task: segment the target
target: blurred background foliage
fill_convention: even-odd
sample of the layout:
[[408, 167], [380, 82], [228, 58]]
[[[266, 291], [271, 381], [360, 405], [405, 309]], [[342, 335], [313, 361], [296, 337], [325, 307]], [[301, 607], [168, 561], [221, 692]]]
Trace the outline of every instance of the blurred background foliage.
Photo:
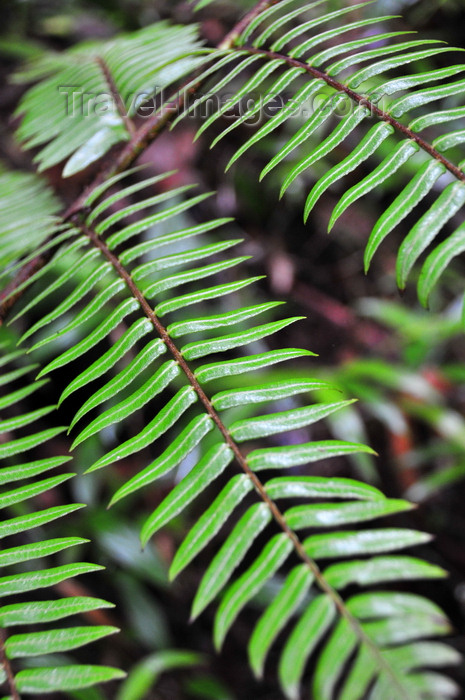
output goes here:
[[[465, 595], [465, 432], [465, 350], [461, 320], [464, 262], [449, 272], [429, 311], [419, 308], [412, 283], [401, 301], [395, 286], [395, 253], [404, 232], [386, 242], [367, 276], [363, 274], [363, 249], [379, 208], [391, 198], [397, 181], [392, 177], [376, 195], [353, 206], [329, 237], [325, 228], [337, 194], [328, 192], [306, 226], [302, 223], [302, 203], [308, 187], [294, 186], [283, 201], [277, 201], [279, 172], [258, 184], [258, 172], [285, 137], [277, 130], [258, 149], [250, 149], [239, 164], [225, 175], [224, 168], [234, 150], [250, 135], [251, 125], [241, 125], [213, 151], [208, 150], [211, 136], [194, 143], [195, 123], [185, 119], [177, 129], [164, 134], [142, 157], [161, 171], [180, 169], [174, 183], [199, 182], [204, 190], [214, 189], [217, 195], [199, 206], [198, 217], [236, 216], [238, 233], [244, 237], [243, 252], [252, 256], [247, 273], [268, 275], [259, 288], [262, 299], [279, 298], [287, 300], [290, 314], [307, 316], [306, 320], [287, 329], [287, 346], [307, 348], [319, 354], [302, 372], [319, 376], [338, 386], [346, 397], [360, 400], [326, 425], [327, 434], [344, 439], [367, 441], [380, 455], [377, 459], [363, 454], [349, 462], [334, 460], [317, 468], [324, 473], [361, 478], [381, 486], [390, 497], [408, 496], [420, 505], [412, 516], [415, 526], [436, 534], [426, 556], [451, 572], [450, 580], [434, 592], [459, 631], [464, 631]], [[278, 700], [272, 657], [264, 684], [256, 684], [247, 666], [245, 648], [251, 630], [246, 616], [241, 616], [220, 657], [213, 652], [209, 612], [193, 625], [187, 624], [192, 593], [206, 562], [202, 556], [175, 585], [168, 585], [167, 570], [175, 548], [195, 514], [178, 518], [141, 553], [138, 536], [139, 500], [129, 499], [107, 512], [107, 496], [120, 481], [119, 467], [101, 476], [78, 477], [55, 498], [72, 498], [90, 505], [65, 526], [92, 540], [88, 559], [107, 566], [107, 576], [87, 577], [88, 591], [118, 603], [109, 620], [126, 631], [91, 653], [101, 655], [99, 661], [131, 670], [124, 686], [85, 693], [86, 700], [110, 697], [120, 700], [165, 699]], [[59, 51], [81, 41], [106, 38], [165, 18], [181, 23], [198, 22], [206, 44], [215, 45], [252, 0], [220, 1], [197, 13], [184, 0], [3, 0], [0, 42], [0, 159], [11, 168], [31, 169], [30, 156], [21, 151], [12, 136], [15, 119], [11, 116], [25, 87], [12, 78], [22, 61], [46, 51]], [[362, 11], [377, 15], [403, 13], [405, 27], [465, 48], [465, 0], [380, 0]], [[99, 440], [111, 442], [115, 433], [110, 430], [78, 447], [75, 469], [82, 472], [102, 449]], [[71, 201], [88, 177], [85, 173], [59, 184], [63, 201]], [[144, 497], [152, 510], [170, 488], [170, 483]], [[68, 402], [60, 410], [56, 423], [70, 422], [74, 411]], [[59, 183], [58, 170], [45, 173], [53, 184]], [[14, 331], [2, 329], [2, 338], [15, 340]], [[44, 399], [50, 403], [49, 388], [43, 387]], [[329, 0], [336, 10], [343, 0]], [[264, 597], [255, 600], [258, 611]]]

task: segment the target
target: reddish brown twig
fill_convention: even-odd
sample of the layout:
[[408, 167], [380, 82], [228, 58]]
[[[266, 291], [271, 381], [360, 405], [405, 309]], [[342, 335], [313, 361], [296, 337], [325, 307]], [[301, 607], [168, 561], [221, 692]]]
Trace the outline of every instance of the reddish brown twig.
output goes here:
[[8, 690], [10, 697], [14, 700], [21, 700], [19, 693], [16, 686], [15, 677], [11, 665], [10, 661], [6, 654], [5, 646], [6, 636], [4, 631], [0, 629], [0, 661], [6, 676], [6, 682], [8, 686]]
[[133, 135], [135, 132], [135, 126], [132, 120], [130, 119], [122, 98], [118, 91], [112, 75], [106, 63], [99, 55], [96, 60], [103, 74], [108, 86], [118, 112], [129, 134]]
[[277, 4], [281, 0], [262, 0], [258, 4], [247, 13], [224, 38], [218, 46], [218, 50], [232, 48], [235, 44], [237, 40], [252, 21], [260, 14], [270, 7]]

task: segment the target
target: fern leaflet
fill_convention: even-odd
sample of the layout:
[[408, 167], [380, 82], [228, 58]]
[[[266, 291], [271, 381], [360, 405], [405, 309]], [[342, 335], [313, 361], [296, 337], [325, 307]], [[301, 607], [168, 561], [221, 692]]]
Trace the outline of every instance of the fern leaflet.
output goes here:
[[[4, 465], [0, 471], [0, 482], [5, 489], [0, 498], [1, 513], [0, 536], [5, 543], [0, 556], [2, 575], [0, 579], [0, 594], [2, 601], [0, 612], [2, 670], [0, 682], [8, 684], [9, 697], [17, 699], [22, 694], [37, 694], [84, 689], [99, 683], [124, 677], [124, 673], [116, 669], [102, 666], [72, 664], [65, 660], [59, 663], [53, 654], [63, 654], [117, 632], [117, 628], [107, 625], [81, 625], [74, 617], [114, 606], [106, 601], [84, 596], [43, 598], [43, 593], [76, 576], [99, 571], [104, 567], [78, 561], [50, 566], [48, 558], [58, 556], [71, 548], [82, 546], [88, 541], [79, 537], [62, 537], [47, 539], [47, 528], [50, 523], [69, 515], [85, 506], [81, 504], [59, 505], [37, 510], [33, 500], [75, 476], [71, 472], [48, 477], [51, 471], [60, 468], [72, 458], [66, 455], [29, 461], [28, 453], [39, 445], [43, 445], [64, 432], [64, 427], [35, 431], [32, 425], [55, 409], [52, 405], [31, 413], [1, 421], [0, 431], [4, 439], [0, 447], [0, 456]], [[18, 371], [8, 371], [3, 376], [6, 392], [0, 401], [0, 407], [3, 412], [42, 386], [43, 381], [12, 391], [9, 386], [18, 378]], [[20, 360], [11, 353], [5, 354], [10, 342], [6, 339], [1, 343], [6, 365]], [[63, 627], [54, 626], [62, 620], [66, 621]], [[22, 365], [28, 374], [33, 367]], [[39, 663], [30, 665], [35, 657]]]

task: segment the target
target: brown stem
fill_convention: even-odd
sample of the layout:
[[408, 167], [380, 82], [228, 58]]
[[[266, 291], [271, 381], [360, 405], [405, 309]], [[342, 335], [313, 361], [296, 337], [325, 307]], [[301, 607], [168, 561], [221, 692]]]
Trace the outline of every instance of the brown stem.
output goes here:
[[106, 63], [100, 56], [95, 59], [103, 74], [108, 86], [118, 112], [129, 134], [133, 135], [135, 132], [135, 125], [129, 117], [121, 95], [119, 92], [112, 75]]
[[266, 57], [270, 60], [279, 60], [288, 66], [300, 68], [315, 78], [326, 81], [327, 85], [349, 96], [354, 102], [367, 108], [372, 114], [376, 115], [379, 119], [388, 123], [409, 139], [414, 141], [426, 152], [435, 159], [444, 165], [448, 171], [452, 173], [458, 180], [465, 182], [465, 173], [461, 170], [438, 151], [430, 144], [417, 134], [390, 115], [389, 113], [382, 110], [364, 96], [352, 90], [347, 86], [331, 77], [326, 73], [315, 68], [302, 61], [287, 56], [282, 54], [267, 50], [248, 47], [244, 47], [243, 50], [251, 54], [262, 55]]
[[116, 255], [112, 253], [104, 241], [91, 229], [83, 227], [82, 230], [110, 263], [119, 277], [123, 279], [132, 295], [139, 303], [142, 310], [184, 373], [188, 381], [196, 393], [201, 404], [216, 426], [224, 440], [235, 456], [236, 462], [252, 482], [259, 497], [268, 507], [277, 525], [289, 538], [298, 556], [311, 572], [320, 589], [331, 599], [341, 616], [345, 618], [361, 642], [365, 643], [375, 658], [378, 666], [392, 678], [394, 685], [401, 691], [401, 696], [408, 700], [408, 695], [390, 666], [365, 632], [356, 618], [352, 616], [338, 592], [327, 582], [316, 562], [308, 556], [302, 543], [297, 535], [289, 526], [284, 515], [276, 504], [269, 496], [264, 485], [255, 473], [251, 470], [246, 459], [217, 412], [189, 365], [146, 299]]
[[270, 7], [276, 4], [282, 0], [262, 0], [258, 4], [247, 13], [224, 38], [218, 46], [218, 49], [228, 49], [233, 47], [240, 36], [248, 26], [257, 16]]
[[6, 681], [8, 685], [9, 689], [9, 694], [13, 700], [21, 700], [19, 693], [16, 686], [15, 677], [11, 665], [10, 661], [7, 656], [5, 648], [6, 634], [4, 630], [0, 629], [0, 661], [6, 675]]

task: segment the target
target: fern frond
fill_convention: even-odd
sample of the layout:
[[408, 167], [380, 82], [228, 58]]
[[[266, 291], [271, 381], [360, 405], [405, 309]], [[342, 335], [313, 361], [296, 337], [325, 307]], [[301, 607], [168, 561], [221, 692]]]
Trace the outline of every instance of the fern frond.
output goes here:
[[[2, 173], [0, 177], [0, 190], [1, 194], [0, 205], [1, 236], [0, 259], [0, 279], [3, 285], [19, 266], [11, 264], [22, 257], [21, 266], [29, 261], [28, 253], [32, 257], [47, 250], [47, 244], [43, 243], [52, 235], [65, 228], [61, 241], [67, 237], [66, 227], [60, 226], [60, 220], [57, 215], [60, 209], [60, 204], [53, 194], [37, 176], [24, 173]], [[34, 203], [34, 209], [23, 206], [25, 201]], [[18, 226], [22, 229], [23, 235], [18, 236]]]
[[[108, 426], [124, 421], [157, 396], [157, 411], [139, 433], [112, 447], [87, 468], [91, 473], [147, 449], [150, 463], [115, 490], [110, 505], [135, 494], [173, 472], [188, 457], [194, 464], [190, 472], [143, 522], [141, 536], [143, 545], [222, 474], [226, 484], [186, 537], [172, 562], [171, 577], [176, 576], [201, 552], [231, 518], [236, 520], [203, 576], [192, 606], [192, 618], [196, 617], [219, 595], [223, 596], [215, 620], [215, 643], [219, 649], [234, 620], [257, 592], [279, 571], [283, 587], [257, 623], [250, 644], [250, 664], [259, 676], [269, 649], [285, 622], [295, 619], [282, 653], [278, 671], [283, 689], [289, 698], [296, 698], [308, 659], [317, 656], [316, 697], [334, 697], [318, 690], [328, 662], [325, 650], [339, 642], [341, 624], [347, 630], [349, 653], [356, 654], [353, 665], [345, 670], [343, 658], [331, 677], [347, 672], [342, 697], [352, 697], [354, 678], [364, 674], [365, 685], [374, 684], [373, 698], [385, 697], [385, 684], [396, 697], [421, 698], [432, 674], [414, 659], [426, 658], [425, 639], [449, 633], [449, 626], [442, 612], [419, 596], [370, 591], [354, 599], [352, 585], [365, 588], [421, 578], [432, 579], [445, 575], [441, 568], [397, 552], [429, 542], [430, 536], [409, 528], [378, 527], [378, 519], [410, 510], [409, 502], [387, 498], [377, 489], [349, 479], [285, 475], [269, 479], [268, 470], [284, 470], [340, 455], [373, 452], [365, 445], [337, 440], [309, 441], [283, 448], [279, 436], [297, 427], [305, 429], [348, 405], [351, 401], [329, 400], [314, 404], [306, 396], [325, 385], [318, 379], [294, 379], [272, 384], [261, 379], [263, 368], [311, 353], [296, 349], [264, 351], [260, 342], [299, 319], [275, 320], [276, 304], [247, 303], [234, 310], [229, 301], [242, 287], [250, 296], [254, 279], [225, 281], [223, 273], [245, 260], [245, 255], [218, 261], [219, 254], [239, 244], [236, 239], [210, 243], [209, 237], [224, 221], [192, 226], [183, 217], [205, 194], [180, 202], [177, 191], [175, 204], [152, 197], [108, 214], [108, 198], [94, 201], [76, 236], [80, 247], [70, 253], [81, 263], [65, 281], [79, 290], [81, 279], [92, 279], [97, 266], [105, 266], [105, 297], [94, 284], [92, 299], [78, 312], [66, 299], [61, 314], [50, 316], [32, 334], [41, 333], [35, 349], [51, 348], [58, 337], [60, 351], [38, 374], [42, 377], [93, 350], [100, 356], [64, 389], [61, 400], [106, 374], [141, 340], [140, 352], [127, 357], [127, 366], [85, 398], [72, 423], [83, 422], [75, 445]], [[259, 535], [265, 542], [258, 555], [235, 581], [233, 576]], [[99, 351], [108, 335], [124, 321], [130, 323], [115, 346]], [[410, 651], [411, 664], [392, 647], [401, 643]], [[106, 402], [106, 410], [89, 422], [88, 412]], [[444, 647], [443, 662], [457, 661], [457, 654]], [[67, 322], [58, 332], [53, 329], [64, 313]], [[127, 223], [124, 218], [135, 211], [140, 219]], [[41, 294], [58, 288], [54, 279]], [[213, 286], [203, 287], [200, 280], [212, 278]], [[350, 598], [345, 601], [341, 593], [350, 586]], [[450, 681], [438, 674], [436, 682], [444, 685]], [[215, 296], [215, 313], [208, 302]], [[133, 238], [144, 231], [143, 242]], [[62, 348], [70, 329], [68, 347]]]
[[[464, 91], [465, 81], [459, 74], [465, 72], [465, 64], [424, 71], [423, 65], [438, 54], [461, 51], [432, 40], [395, 41], [403, 32], [383, 32], [380, 23], [393, 18], [386, 17], [350, 20], [350, 15], [370, 3], [364, 3], [325, 13], [321, 2], [307, 3], [292, 9], [285, 2], [274, 5], [255, 17], [237, 39], [237, 48], [217, 56], [218, 76], [211, 76], [211, 93], [227, 89], [234, 95], [200, 124], [199, 134], [220, 120], [221, 116], [243, 99], [259, 92], [261, 97], [232, 124], [220, 129], [212, 144], [216, 145], [225, 135], [261, 111], [264, 104], [290, 90], [293, 94], [285, 105], [255, 131], [230, 159], [227, 169], [251, 147], [260, 142], [284, 123], [291, 134], [262, 171], [261, 178], [279, 166], [283, 170], [281, 196], [299, 178], [310, 172], [310, 180], [323, 159], [337, 161], [316, 182], [305, 200], [304, 216], [306, 221], [322, 195], [331, 187], [341, 195], [329, 222], [330, 231], [347, 208], [361, 197], [373, 193], [380, 184], [396, 172], [404, 175], [404, 184], [398, 195], [376, 223], [366, 248], [365, 269], [369, 268], [373, 255], [386, 237], [428, 198], [427, 210], [410, 229], [398, 251], [397, 284], [403, 290], [413, 268], [429, 249], [420, 272], [419, 299], [426, 306], [442, 274], [453, 258], [461, 252], [461, 222], [465, 193], [464, 158], [459, 149], [465, 141], [465, 132], [462, 128], [450, 130], [464, 115], [464, 107], [456, 105]], [[350, 40], [351, 32], [366, 27], [373, 29], [360, 39]], [[445, 107], [428, 112], [430, 104], [442, 102]], [[397, 76], [400, 71], [411, 67], [411, 74]], [[222, 65], [228, 61], [228, 75], [223, 75]], [[341, 147], [347, 151], [347, 155], [336, 158]], [[446, 242], [435, 243], [445, 232]], [[359, 129], [365, 129], [365, 135], [357, 139]], [[270, 73], [279, 76], [270, 84]], [[293, 157], [290, 168], [284, 163]], [[412, 177], [414, 167], [419, 171]], [[233, 55], [237, 62], [231, 65]]]
[[[133, 118], [142, 104], [160, 96], [204, 60], [203, 55], [208, 52], [201, 47], [196, 28], [192, 26], [172, 26], [165, 22], [160, 22], [131, 34], [107, 42], [89, 43], [85, 46], [55, 55], [53, 59], [48, 55], [24, 69], [19, 78], [26, 81], [42, 79], [37, 85], [29, 90], [18, 105], [17, 114], [24, 116], [16, 135], [24, 148], [40, 148], [34, 158], [40, 172], [66, 160], [62, 176], [68, 177], [84, 169], [105, 155], [112, 146], [129, 140], [134, 132]], [[151, 109], [148, 104], [144, 117]]]
[[183, 669], [202, 665], [204, 660], [202, 656], [191, 651], [180, 649], [175, 649], [171, 650], [167, 649], [153, 653], [143, 659], [133, 666], [130, 670], [127, 678], [121, 685], [115, 700], [140, 700], [141, 697], [155, 687], [161, 675], [166, 672], [176, 669]]
[[[0, 536], [6, 543], [0, 555], [1, 568], [0, 591], [2, 602], [0, 609], [0, 625], [2, 638], [1, 681], [6, 686], [9, 697], [20, 698], [20, 693], [41, 695], [52, 692], [63, 692], [92, 687], [101, 682], [122, 678], [125, 674], [116, 669], [97, 665], [78, 665], [56, 660], [55, 654], [63, 654], [118, 632], [117, 628], [106, 625], [81, 625], [77, 616], [114, 606], [106, 601], [85, 596], [64, 598], [56, 597], [48, 590], [73, 577], [98, 571], [104, 567], [78, 561], [59, 565], [59, 559], [52, 565], [49, 558], [86, 543], [85, 539], [78, 537], [46, 538], [47, 525], [82, 508], [83, 504], [60, 505], [37, 510], [33, 500], [69, 480], [74, 474], [64, 473], [50, 477], [48, 473], [61, 467], [72, 458], [66, 455], [29, 461], [28, 452], [65, 431], [64, 426], [35, 432], [32, 424], [55, 409], [51, 406], [0, 421], [2, 439], [0, 453], [3, 463], [0, 473], [0, 483], [5, 489], [0, 497], [1, 519]], [[10, 386], [18, 377], [18, 371], [8, 371], [8, 363], [20, 361], [16, 353], [3, 354], [7, 368], [2, 381], [6, 392], [0, 402], [0, 407], [3, 412], [41, 387], [44, 382], [27, 384], [21, 389], [11, 390]], [[56, 627], [54, 623], [65, 621], [64, 626]], [[30, 374], [31, 366], [22, 367]], [[43, 598], [43, 592], [53, 598]], [[27, 595], [26, 601], [17, 597]], [[21, 429], [28, 426], [25, 435]], [[20, 429], [22, 436], [15, 435]]]

